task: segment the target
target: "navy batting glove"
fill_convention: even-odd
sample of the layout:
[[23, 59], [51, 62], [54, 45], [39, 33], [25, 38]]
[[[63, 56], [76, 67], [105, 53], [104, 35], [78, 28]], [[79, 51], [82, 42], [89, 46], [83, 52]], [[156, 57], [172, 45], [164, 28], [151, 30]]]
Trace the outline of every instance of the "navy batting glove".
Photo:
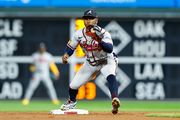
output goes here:
[[96, 24], [93, 28], [93, 29], [97, 35], [101, 38], [103, 38], [105, 31], [106, 30], [97, 25]]

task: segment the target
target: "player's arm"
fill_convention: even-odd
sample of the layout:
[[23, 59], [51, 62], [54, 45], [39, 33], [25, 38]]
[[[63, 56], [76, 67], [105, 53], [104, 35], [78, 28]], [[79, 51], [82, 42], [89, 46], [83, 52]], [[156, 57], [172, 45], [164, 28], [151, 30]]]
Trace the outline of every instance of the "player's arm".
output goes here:
[[76, 32], [73, 37], [71, 41], [70, 39], [69, 42], [68, 42], [66, 47], [64, 51], [64, 53], [62, 57], [62, 61], [65, 65], [66, 64], [68, 63], [68, 59], [74, 52], [74, 51], [76, 48], [79, 42], [78, 39], [78, 32]]
[[74, 49], [71, 48], [67, 45], [65, 49], [65, 51], [62, 57], [62, 60], [64, 64], [67, 64], [68, 62], [68, 58], [74, 53]]
[[100, 40], [99, 44], [103, 50], [104, 51], [108, 53], [111, 53], [113, 50], [113, 45], [112, 40], [110, 34], [106, 31], [104, 31], [106, 30], [96, 25], [93, 27], [93, 29], [95, 32], [97, 36], [101, 38], [101, 42]]
[[35, 60], [36, 55], [35, 52], [32, 56], [33, 61], [32, 62], [29, 67], [30, 72], [34, 73], [36, 71]]
[[104, 51], [108, 53], [111, 53], [113, 50], [113, 45], [111, 43], [107, 43], [103, 41], [100, 41], [99, 43], [101, 47], [103, 50]]

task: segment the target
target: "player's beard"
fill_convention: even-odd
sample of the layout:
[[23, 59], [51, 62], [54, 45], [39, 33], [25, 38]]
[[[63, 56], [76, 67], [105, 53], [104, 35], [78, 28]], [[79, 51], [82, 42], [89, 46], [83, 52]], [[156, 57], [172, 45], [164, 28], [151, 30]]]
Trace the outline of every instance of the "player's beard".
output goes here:
[[90, 32], [93, 27], [93, 25], [90, 25], [86, 26], [86, 32]]
[[94, 19], [92, 20], [88, 22], [89, 21], [84, 21], [84, 24], [86, 28], [86, 32], [90, 32], [92, 28], [96, 25], [97, 25], [98, 21], [98, 19]]

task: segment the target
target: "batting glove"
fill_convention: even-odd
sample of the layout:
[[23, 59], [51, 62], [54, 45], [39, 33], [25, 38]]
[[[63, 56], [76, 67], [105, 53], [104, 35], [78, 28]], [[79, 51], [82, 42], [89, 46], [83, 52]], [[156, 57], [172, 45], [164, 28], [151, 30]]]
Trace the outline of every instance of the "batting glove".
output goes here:
[[101, 38], [103, 38], [105, 31], [105, 29], [104, 29], [99, 26], [95, 25], [93, 28], [93, 29], [97, 35]]

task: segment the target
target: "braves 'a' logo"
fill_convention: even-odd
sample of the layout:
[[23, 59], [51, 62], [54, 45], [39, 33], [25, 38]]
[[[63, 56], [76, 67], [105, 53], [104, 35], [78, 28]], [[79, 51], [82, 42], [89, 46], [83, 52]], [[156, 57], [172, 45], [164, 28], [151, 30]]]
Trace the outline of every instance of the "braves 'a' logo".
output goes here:
[[91, 15], [92, 13], [91, 9], [90, 11], [87, 12], [87, 14]]

